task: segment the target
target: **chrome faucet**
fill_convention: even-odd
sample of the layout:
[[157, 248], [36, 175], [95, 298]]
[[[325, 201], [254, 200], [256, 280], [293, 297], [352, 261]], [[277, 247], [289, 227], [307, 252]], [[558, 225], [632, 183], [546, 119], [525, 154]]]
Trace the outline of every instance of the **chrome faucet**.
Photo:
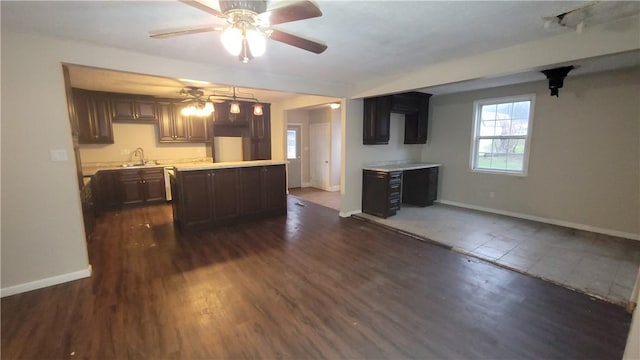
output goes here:
[[144, 155], [144, 151], [141, 147], [137, 147], [139, 148], [135, 149], [132, 155], [132, 159], [137, 156], [139, 158], [140, 164], [140, 165], [144, 165], [145, 163]]

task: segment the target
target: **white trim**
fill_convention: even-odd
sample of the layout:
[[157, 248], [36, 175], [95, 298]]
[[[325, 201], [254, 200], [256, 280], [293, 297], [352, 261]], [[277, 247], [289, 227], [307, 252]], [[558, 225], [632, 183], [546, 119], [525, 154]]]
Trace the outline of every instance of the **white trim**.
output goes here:
[[341, 187], [340, 185], [334, 185], [330, 187], [330, 191], [333, 192], [340, 191]]
[[309, 182], [302, 182], [301, 185], [301, 187], [310, 187], [313, 185]]
[[536, 216], [532, 215], [513, 212], [479, 206], [452, 201], [444, 200], [436, 200], [435, 202], [443, 204], [491, 213], [540, 222], [555, 225], [598, 233], [612, 236], [625, 238], [640, 241], [640, 234], [631, 233], [615, 230], [597, 227], [589, 225], [574, 223], [566, 221]]
[[91, 265], [89, 265], [87, 269], [46, 278], [0, 289], [0, 297], [4, 297], [30, 291], [55, 285], [80, 279], [90, 277], [92, 273]]
[[349, 217], [355, 214], [359, 214], [363, 212], [360, 210], [355, 210], [353, 211], [348, 211], [346, 212], [340, 211], [339, 214], [340, 217]]

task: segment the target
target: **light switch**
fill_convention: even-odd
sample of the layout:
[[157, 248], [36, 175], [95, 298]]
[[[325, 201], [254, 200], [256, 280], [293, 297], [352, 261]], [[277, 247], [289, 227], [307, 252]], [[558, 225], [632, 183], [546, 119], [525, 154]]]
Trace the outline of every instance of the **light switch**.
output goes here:
[[52, 161], [60, 162], [69, 160], [68, 159], [68, 155], [66, 150], [62, 149], [51, 149], [50, 152], [50, 157]]

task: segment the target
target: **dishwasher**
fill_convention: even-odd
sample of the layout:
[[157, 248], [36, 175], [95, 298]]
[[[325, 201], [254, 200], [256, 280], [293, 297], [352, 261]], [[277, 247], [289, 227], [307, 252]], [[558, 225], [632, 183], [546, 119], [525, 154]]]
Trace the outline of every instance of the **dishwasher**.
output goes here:
[[171, 202], [172, 198], [170, 181], [170, 177], [175, 175], [175, 172], [174, 167], [165, 167], [164, 170], [164, 178], [166, 194], [166, 200]]

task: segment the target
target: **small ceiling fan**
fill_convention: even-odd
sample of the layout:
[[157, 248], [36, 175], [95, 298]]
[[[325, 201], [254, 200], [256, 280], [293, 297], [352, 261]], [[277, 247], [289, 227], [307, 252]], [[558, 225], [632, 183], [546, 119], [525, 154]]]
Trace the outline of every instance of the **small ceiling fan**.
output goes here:
[[184, 3], [222, 19], [225, 19], [228, 24], [224, 29], [220, 26], [213, 25], [169, 30], [152, 31], [150, 37], [160, 39], [176, 36], [215, 31], [222, 31], [221, 40], [226, 50], [231, 54], [238, 57], [241, 62], [246, 63], [254, 57], [260, 56], [265, 52], [267, 38], [318, 54], [323, 52], [328, 48], [325, 44], [296, 35], [273, 28], [274, 25], [323, 16], [321, 11], [311, 0], [297, 0], [284, 6], [272, 8], [267, 11], [268, 0], [219, 0], [220, 11], [210, 7], [199, 0], [179, 0]]

